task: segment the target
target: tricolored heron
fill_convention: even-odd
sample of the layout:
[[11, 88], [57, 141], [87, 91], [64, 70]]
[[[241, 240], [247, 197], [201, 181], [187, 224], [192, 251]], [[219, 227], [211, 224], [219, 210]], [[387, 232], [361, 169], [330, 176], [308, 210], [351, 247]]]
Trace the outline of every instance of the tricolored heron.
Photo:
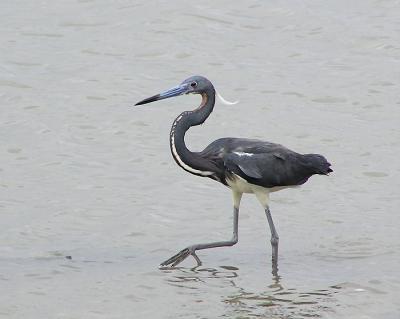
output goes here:
[[173, 157], [177, 164], [189, 173], [202, 177], [208, 177], [230, 187], [233, 195], [233, 236], [230, 240], [199, 244], [189, 246], [159, 265], [175, 267], [190, 255], [194, 257], [198, 265], [202, 264], [195, 251], [203, 249], [235, 245], [238, 240], [238, 226], [239, 206], [243, 193], [253, 193], [264, 208], [271, 232], [272, 258], [273, 273], [277, 273], [278, 250], [279, 237], [273, 222], [269, 207], [269, 194], [282, 189], [302, 185], [314, 174], [326, 175], [331, 172], [330, 165], [322, 155], [314, 154], [299, 154], [281, 145], [254, 139], [234, 138], [222, 138], [213, 142], [200, 152], [191, 152], [185, 145], [184, 137], [189, 128], [203, 123], [214, 109], [216, 92], [212, 83], [206, 78], [199, 76], [194, 76], [185, 80], [179, 85], [165, 92], [140, 101], [135, 105], [140, 105], [176, 96], [187, 94], [199, 94], [202, 98], [201, 105], [192, 111], [185, 111], [178, 116], [173, 123], [170, 134], [170, 146]]

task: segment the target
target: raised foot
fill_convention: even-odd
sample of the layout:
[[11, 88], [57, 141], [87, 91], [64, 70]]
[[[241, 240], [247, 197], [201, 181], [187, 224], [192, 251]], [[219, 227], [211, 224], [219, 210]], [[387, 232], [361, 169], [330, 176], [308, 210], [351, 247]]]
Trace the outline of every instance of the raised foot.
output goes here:
[[195, 251], [196, 250], [191, 247], [187, 247], [179, 252], [175, 255], [160, 264], [160, 267], [169, 267], [167, 266], [174, 267], [176, 266], [184, 260], [190, 255], [192, 255], [195, 259], [199, 267], [201, 264], [201, 262], [198, 256], [196, 255]]

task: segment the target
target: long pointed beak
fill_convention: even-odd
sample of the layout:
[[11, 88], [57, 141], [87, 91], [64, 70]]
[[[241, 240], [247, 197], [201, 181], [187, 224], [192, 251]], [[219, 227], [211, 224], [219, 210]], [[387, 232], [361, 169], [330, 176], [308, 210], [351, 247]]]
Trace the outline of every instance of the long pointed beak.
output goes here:
[[145, 104], [164, 99], [176, 96], [182, 95], [189, 92], [188, 91], [189, 85], [187, 84], [181, 84], [164, 92], [145, 99], [135, 104], [135, 106]]

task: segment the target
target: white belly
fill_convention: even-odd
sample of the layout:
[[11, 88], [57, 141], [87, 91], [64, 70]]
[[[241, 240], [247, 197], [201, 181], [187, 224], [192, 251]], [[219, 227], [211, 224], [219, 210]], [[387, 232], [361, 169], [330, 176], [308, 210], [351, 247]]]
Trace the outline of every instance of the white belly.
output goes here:
[[235, 174], [233, 174], [233, 178], [227, 180], [228, 185], [234, 190], [240, 193], [255, 193], [253, 194], [262, 193], [269, 193], [278, 191], [283, 189], [296, 187], [298, 186], [279, 186], [270, 188], [266, 188], [261, 186], [252, 184], [247, 182], [246, 180], [239, 176]]

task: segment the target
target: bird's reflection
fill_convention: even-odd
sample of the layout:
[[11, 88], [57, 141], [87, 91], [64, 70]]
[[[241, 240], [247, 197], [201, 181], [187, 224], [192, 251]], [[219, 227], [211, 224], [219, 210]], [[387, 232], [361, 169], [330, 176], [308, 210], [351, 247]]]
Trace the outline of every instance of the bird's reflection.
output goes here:
[[282, 277], [276, 274], [266, 281], [265, 287], [260, 291], [252, 292], [244, 288], [240, 285], [239, 268], [232, 266], [221, 266], [216, 268], [209, 268], [197, 267], [189, 269], [187, 268], [179, 268], [171, 269], [165, 272], [171, 274], [166, 278], [167, 284], [177, 287], [196, 291], [201, 294], [202, 289], [217, 286], [225, 294], [221, 294], [221, 302], [226, 305], [226, 317], [254, 318], [252, 317], [293, 318], [306, 318], [313, 317], [317, 318], [328, 312], [333, 312], [334, 295], [338, 290], [331, 288], [308, 291], [301, 291], [295, 288], [291, 288], [286, 286]]
[[236, 278], [239, 275], [235, 272], [239, 269], [232, 266], [220, 266], [220, 269], [214, 268], [206, 268], [197, 266], [189, 269], [182, 267], [169, 268], [169, 270], [164, 269], [164, 271], [172, 274], [172, 276], [166, 279], [168, 284], [179, 287], [192, 289], [196, 289], [195, 287], [191, 287], [191, 283], [197, 282], [201, 282], [205, 283], [207, 279], [215, 278], [224, 279]]

